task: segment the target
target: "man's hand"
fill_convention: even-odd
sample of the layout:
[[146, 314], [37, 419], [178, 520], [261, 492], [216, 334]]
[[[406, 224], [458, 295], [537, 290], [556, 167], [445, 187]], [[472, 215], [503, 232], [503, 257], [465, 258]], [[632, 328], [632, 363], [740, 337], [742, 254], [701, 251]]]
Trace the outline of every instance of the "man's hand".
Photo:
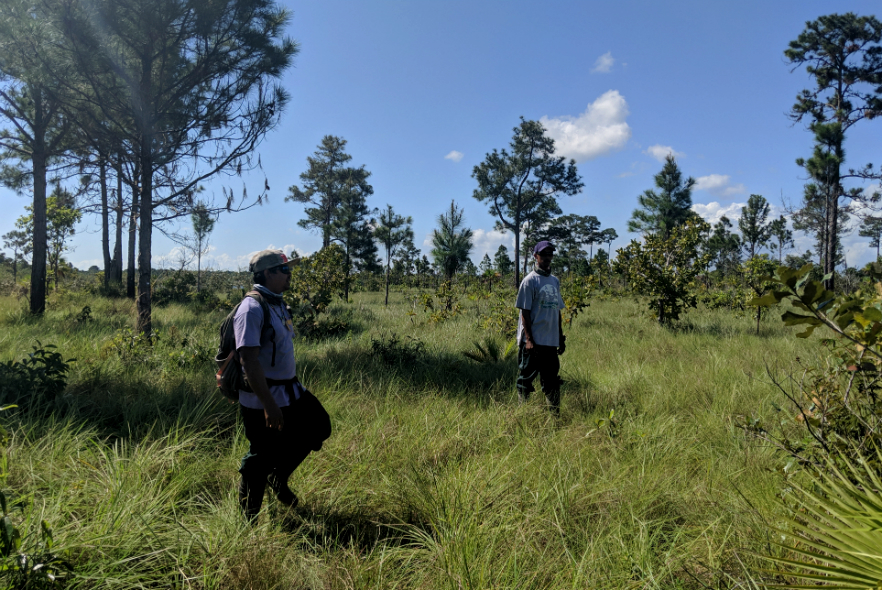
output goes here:
[[566, 349], [566, 337], [562, 335], [561, 334], [559, 341], [559, 345], [557, 351], [558, 356], [563, 355]]
[[524, 332], [525, 344], [525, 350], [532, 350], [535, 345], [532, 335], [532, 330], [531, 315], [529, 310], [521, 310], [521, 321]]
[[266, 426], [269, 428], [281, 431], [284, 426], [284, 421], [282, 412], [274, 400], [270, 400], [271, 403], [265, 405], [264, 412], [266, 420]]

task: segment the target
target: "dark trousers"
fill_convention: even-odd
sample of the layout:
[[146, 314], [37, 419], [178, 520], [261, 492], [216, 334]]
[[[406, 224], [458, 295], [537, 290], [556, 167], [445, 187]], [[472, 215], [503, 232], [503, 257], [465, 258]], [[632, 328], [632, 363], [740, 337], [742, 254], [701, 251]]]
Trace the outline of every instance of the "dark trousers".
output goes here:
[[240, 406], [246, 435], [250, 444], [248, 452], [243, 457], [239, 471], [248, 487], [248, 494], [259, 509], [268, 477], [272, 475], [277, 481], [284, 483], [293, 472], [305, 459], [311, 451], [311, 446], [301, 437], [302, 429], [296, 427], [297, 422], [292, 406], [286, 406], [281, 408], [285, 425], [281, 431], [267, 427], [263, 409], [254, 409]]
[[520, 402], [528, 401], [530, 394], [534, 391], [533, 382], [538, 375], [549, 407], [555, 413], [559, 413], [560, 399], [560, 380], [559, 376], [560, 362], [556, 347], [535, 345], [531, 350], [526, 350], [525, 343], [520, 343], [518, 354], [518, 362], [519, 372], [517, 382], [517, 388]]

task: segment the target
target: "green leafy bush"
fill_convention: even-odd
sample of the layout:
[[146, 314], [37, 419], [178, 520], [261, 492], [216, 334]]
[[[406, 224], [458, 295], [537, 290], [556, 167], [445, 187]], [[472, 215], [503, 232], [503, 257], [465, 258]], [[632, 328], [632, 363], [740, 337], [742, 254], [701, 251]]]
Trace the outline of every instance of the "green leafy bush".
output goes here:
[[477, 328], [498, 334], [507, 339], [513, 339], [515, 335], [518, 321], [518, 311], [514, 306], [515, 296], [514, 292], [506, 289], [499, 288], [489, 296], [489, 303], [486, 311], [477, 321]]
[[[824, 363], [814, 366], [797, 359], [802, 367], [800, 375], [782, 379], [773, 378], [774, 383], [793, 406], [795, 423], [802, 428], [787, 427], [794, 422], [787, 419], [785, 426], [766, 424], [757, 418], [746, 419], [742, 425], [746, 430], [786, 451], [799, 463], [821, 469], [830, 461], [838, 462], [841, 458], [857, 462], [861, 454], [882, 446], [882, 268], [874, 268], [871, 281], [850, 295], [838, 295], [826, 289], [823, 282], [812, 278], [813, 265], [808, 264], [797, 270], [781, 267], [768, 279], [772, 286], [771, 292], [752, 301], [753, 305], [766, 308], [785, 302], [797, 311], [785, 310], [781, 317], [786, 326], [807, 326], [796, 336], [807, 339], [819, 327], [832, 332], [834, 337], [822, 340], [830, 354]], [[867, 459], [875, 462], [876, 473], [882, 473], [882, 462], [875, 456]]]
[[301, 335], [309, 337], [318, 337], [325, 334], [349, 330], [340, 326], [332, 329], [326, 322], [323, 327], [319, 317], [326, 312], [335, 297], [342, 297], [346, 286], [345, 253], [341, 247], [334, 243], [310, 256], [299, 258], [293, 252], [291, 268], [292, 275], [290, 288], [284, 293], [284, 298], [290, 309], [297, 332]]
[[55, 345], [43, 345], [38, 341], [26, 358], [19, 361], [8, 361], [0, 364], [0, 403], [15, 404], [27, 409], [35, 404], [53, 400], [65, 390], [70, 365], [76, 359], [64, 359], [61, 353], [55, 351]]
[[422, 361], [425, 355], [425, 343], [414, 337], [400, 338], [393, 332], [387, 337], [371, 338], [371, 354], [390, 367], [400, 366], [407, 366]]
[[428, 316], [430, 322], [439, 323], [456, 316], [462, 313], [462, 306], [459, 300], [460, 298], [450, 281], [446, 281], [441, 283], [434, 293], [425, 293], [420, 296], [420, 302]]
[[649, 298], [649, 307], [660, 324], [666, 324], [679, 319], [681, 313], [691, 307], [696, 307], [695, 280], [707, 265], [711, 255], [699, 252], [703, 233], [707, 228], [707, 224], [699, 220], [691, 220], [684, 225], [673, 229], [667, 238], [660, 234], [649, 234], [642, 243], [634, 240], [626, 247], [619, 250], [613, 269], [627, 278], [633, 291]]

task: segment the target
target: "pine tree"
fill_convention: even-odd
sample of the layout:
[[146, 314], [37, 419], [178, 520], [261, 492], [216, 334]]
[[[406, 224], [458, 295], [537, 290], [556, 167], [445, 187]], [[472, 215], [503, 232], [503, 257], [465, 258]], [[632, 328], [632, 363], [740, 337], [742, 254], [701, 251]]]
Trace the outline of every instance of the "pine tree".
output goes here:
[[782, 214], [779, 218], [771, 222], [769, 226], [771, 238], [775, 240], [777, 244], [773, 243], [773, 247], [777, 249], [779, 254], [779, 265], [783, 263], [783, 253], [786, 247], [794, 247], [792, 231], [788, 228], [786, 219]]
[[[108, 144], [129, 146], [138, 171], [138, 332], [152, 332], [151, 276], [153, 226], [189, 213], [197, 187], [208, 178], [223, 172], [238, 175], [259, 165], [251, 156], [260, 140], [277, 124], [289, 97], [277, 82], [298, 50], [296, 43], [283, 34], [290, 15], [272, 0], [128, 0], [97, 0], [62, 3], [53, 19], [62, 28], [57, 50], [65, 56], [52, 74], [86, 107], [77, 110], [78, 117], [100, 112], [111, 135]], [[226, 203], [218, 207], [238, 211], [248, 196], [243, 190], [242, 201], [225, 189]]]
[[392, 259], [399, 247], [413, 240], [412, 221], [412, 217], [404, 217], [395, 213], [391, 205], [387, 204], [387, 208], [379, 214], [374, 232], [374, 237], [385, 249], [386, 253], [385, 276], [385, 299], [384, 304], [388, 306], [389, 278]]
[[464, 226], [464, 217], [463, 210], [455, 206], [455, 202], [451, 201], [450, 208], [447, 212], [438, 216], [437, 221], [439, 227], [432, 232], [432, 240], [433, 248], [431, 252], [437, 266], [444, 272], [446, 280], [450, 281], [455, 274], [467, 261], [473, 245], [472, 240], [473, 233], [471, 229]]
[[882, 218], [878, 217], [867, 217], [861, 221], [859, 236], [872, 238], [869, 244], [869, 247], [875, 247], [877, 251], [876, 261], [880, 261], [880, 245], [882, 245]]
[[860, 188], [845, 189], [842, 181], [849, 177], [880, 179], [869, 164], [861, 171], [844, 173], [842, 169], [845, 159], [844, 141], [847, 132], [860, 121], [874, 119], [882, 109], [882, 92], [879, 85], [882, 80], [882, 23], [872, 16], [860, 18], [853, 13], [827, 15], [806, 23], [806, 27], [796, 40], [791, 41], [784, 55], [795, 68], [805, 65], [807, 73], [814, 78], [815, 88], [800, 91], [789, 115], [795, 123], [808, 119], [808, 127], [814, 136], [815, 145], [811, 158], [797, 160], [797, 164], [805, 168], [824, 200], [823, 209], [825, 213], [822, 249], [823, 272], [831, 277], [824, 283], [827, 290], [834, 291], [834, 271], [841, 252], [839, 235], [844, 222], [840, 217], [840, 199], [866, 200]]
[[500, 245], [495, 254], [493, 260], [494, 267], [502, 276], [512, 271], [512, 266], [513, 262], [509, 256], [507, 247], [504, 245]]
[[345, 166], [353, 157], [345, 152], [347, 141], [341, 137], [326, 135], [312, 156], [307, 158], [308, 169], [299, 175], [304, 189], [294, 185], [288, 188], [289, 194], [285, 198], [285, 202], [296, 202], [308, 205], [305, 209], [306, 218], [298, 221], [298, 226], [315, 231], [322, 235], [322, 247], [326, 247], [330, 244], [332, 227], [339, 212], [344, 193], [353, 185], [366, 194], [372, 194], [372, 189], [367, 181], [370, 174], [363, 166], [356, 168]]
[[666, 240], [673, 229], [686, 223], [694, 214], [691, 210], [692, 203], [691, 192], [696, 183], [695, 179], [691, 177], [684, 179], [673, 155], [669, 154], [661, 171], [653, 178], [658, 192], [650, 189], [638, 196], [639, 209], [635, 209], [628, 223], [628, 231], [645, 234], [658, 234]]
[[344, 300], [348, 301], [350, 278], [353, 268], [359, 271], [378, 271], [381, 267], [378, 258], [376, 245], [373, 238], [372, 225], [374, 221], [370, 216], [376, 212], [367, 206], [366, 198], [373, 193], [373, 188], [363, 181], [365, 177], [356, 170], [339, 195], [338, 209], [332, 222], [329, 233], [331, 241], [339, 243], [345, 252], [345, 277]]
[[214, 228], [216, 219], [204, 202], [200, 201], [194, 207], [191, 213], [191, 217], [195, 243], [194, 243], [197, 260], [197, 293], [201, 292], [201, 257], [207, 250], [208, 239]]
[[561, 212], [557, 202], [558, 195], [572, 196], [579, 193], [584, 186], [577, 172], [574, 159], [567, 163], [563, 157], [555, 157], [554, 140], [545, 135], [545, 128], [537, 121], [526, 121], [522, 116], [520, 125], [514, 128], [514, 135], [510, 144], [511, 153], [504, 149], [487, 154], [484, 161], [473, 169], [472, 177], [476, 179], [478, 186], [472, 196], [480, 202], [488, 202], [490, 214], [497, 218], [496, 229], [511, 231], [515, 238], [515, 283], [520, 284], [519, 260], [521, 247], [521, 234], [525, 224], [541, 226], [542, 222]]
[[747, 205], [741, 209], [742, 214], [738, 222], [742, 237], [742, 242], [748, 253], [750, 258], [755, 257], [759, 248], [765, 245], [770, 237], [770, 227], [767, 221], [770, 210], [769, 205], [765, 198], [760, 195], [753, 194], [749, 196]]

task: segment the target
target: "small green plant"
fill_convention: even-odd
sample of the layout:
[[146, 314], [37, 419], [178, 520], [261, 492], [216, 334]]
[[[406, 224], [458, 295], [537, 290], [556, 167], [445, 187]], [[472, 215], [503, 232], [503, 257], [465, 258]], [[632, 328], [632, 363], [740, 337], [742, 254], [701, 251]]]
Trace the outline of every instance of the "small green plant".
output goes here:
[[479, 363], [496, 363], [507, 360], [513, 357], [517, 350], [517, 344], [515, 340], [510, 341], [503, 349], [494, 338], [486, 337], [483, 344], [477, 341], [473, 343], [473, 349], [461, 352], [465, 357], [470, 359]]
[[418, 339], [409, 336], [405, 339], [401, 339], [393, 332], [387, 337], [383, 335], [376, 339], [371, 338], [371, 353], [385, 364], [389, 366], [406, 366], [422, 361], [425, 354], [425, 343]]
[[123, 363], [131, 364], [148, 362], [154, 353], [154, 346], [160, 341], [160, 333], [155, 331], [148, 335], [142, 332], [135, 334], [131, 328], [127, 327], [117, 331], [113, 337], [104, 343], [101, 350], [102, 356], [106, 357], [110, 354], [116, 354]]
[[92, 311], [90, 306], [86, 304], [82, 309], [75, 317], [75, 321], [79, 324], [85, 324], [90, 322], [94, 320], [92, 316]]
[[67, 375], [75, 359], [64, 359], [61, 353], [56, 352], [54, 345], [43, 345], [38, 341], [26, 358], [19, 361], [8, 361], [0, 364], [0, 401], [19, 405], [27, 409], [36, 403], [53, 400], [64, 391], [67, 383]]
[[[801, 464], [823, 470], [827, 462], [843, 457], [856, 460], [860, 454], [882, 445], [882, 266], [871, 270], [871, 281], [850, 295], [837, 295], [825, 288], [823, 281], [812, 278], [813, 264], [807, 264], [798, 270], [781, 266], [774, 275], [766, 278], [773, 285], [770, 293], [751, 301], [751, 305], [766, 308], [783, 303], [789, 303], [796, 311], [786, 310], [781, 317], [786, 326], [807, 326], [796, 336], [807, 339], [819, 326], [834, 333], [834, 337], [822, 341], [831, 355], [823, 364], [813, 366], [802, 363], [801, 375], [782, 380], [773, 377], [773, 382], [795, 408], [795, 421], [804, 428], [796, 431], [764, 423], [756, 417], [744, 420], [742, 428], [787, 452]], [[882, 473], [882, 462], [873, 466]]]
[[614, 266], [614, 271], [625, 276], [634, 292], [649, 297], [649, 307], [660, 324], [668, 324], [679, 319], [681, 313], [687, 309], [696, 307], [695, 280], [708, 264], [710, 254], [698, 252], [703, 233], [708, 227], [706, 222], [693, 220], [682, 226], [674, 228], [666, 239], [662, 234], [648, 234], [642, 244], [635, 240], [619, 251]]
[[794, 485], [797, 506], [788, 510], [787, 527], [777, 527], [770, 543], [777, 547], [780, 554], [763, 556], [778, 567], [770, 572], [785, 582], [774, 584], [778, 588], [842, 588], [857, 589], [882, 587], [882, 497], [879, 492], [882, 482], [871, 464], [879, 464], [881, 458], [877, 449], [873, 462], [839, 457], [842, 470], [833, 462], [827, 464], [828, 469], [810, 476], [809, 486]]
[[[6, 582], [4, 588], [15, 589], [25, 589], [56, 588], [68, 573], [72, 572], [72, 566], [64, 559], [52, 552], [54, 541], [51, 529], [47, 521], [42, 520], [40, 524], [39, 539], [31, 534], [23, 534], [12, 518], [13, 508], [24, 512], [25, 502], [21, 501], [11, 506], [6, 491], [0, 490], [0, 509], [2, 513], [0, 520], [0, 578]], [[0, 423], [0, 481], [5, 483], [8, 473], [7, 452], [10, 436], [5, 427]], [[15, 408], [15, 404], [0, 407], [0, 413]]]
[[40, 522], [39, 536], [27, 533], [23, 535], [21, 529], [13, 521], [11, 508], [19, 508], [23, 513], [24, 509], [21, 503], [10, 508], [6, 492], [0, 491], [0, 508], [2, 512], [0, 519], [0, 579], [5, 579], [6, 583], [5, 588], [35, 590], [43, 588], [59, 588], [64, 579], [73, 569], [70, 563], [62, 557], [53, 552], [54, 541], [52, 531], [46, 519]]
[[514, 293], [504, 289], [498, 288], [490, 297], [487, 312], [477, 320], [477, 328], [498, 334], [507, 339], [515, 337], [518, 319], [518, 311], [513, 304], [515, 297]]
[[562, 294], [566, 308], [563, 313], [563, 319], [569, 327], [572, 327], [572, 323], [581, 312], [589, 307], [592, 292], [597, 285], [598, 280], [596, 276], [592, 275], [584, 277], [577, 277], [571, 280], [564, 281], [562, 285]]
[[442, 322], [458, 315], [462, 312], [462, 306], [459, 301], [459, 296], [455, 291], [450, 281], [446, 281], [441, 283], [436, 291], [432, 294], [422, 294], [420, 301], [431, 322], [438, 323]]
[[284, 293], [284, 298], [290, 309], [298, 334], [309, 337], [316, 337], [326, 333], [336, 331], [321, 328], [320, 316], [325, 313], [335, 297], [342, 297], [346, 286], [345, 253], [339, 245], [332, 244], [313, 255], [301, 258], [292, 253], [291, 273], [291, 287]]

